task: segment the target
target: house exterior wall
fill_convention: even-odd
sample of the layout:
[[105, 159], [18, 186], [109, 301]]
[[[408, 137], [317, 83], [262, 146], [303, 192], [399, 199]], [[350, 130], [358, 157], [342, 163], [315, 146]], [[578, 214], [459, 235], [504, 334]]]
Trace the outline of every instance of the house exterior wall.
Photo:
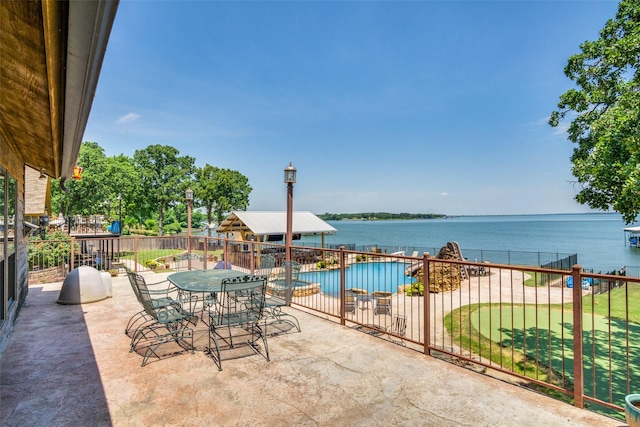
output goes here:
[[[9, 177], [13, 178], [15, 183], [15, 215], [13, 233], [12, 237], [6, 230], [0, 236], [0, 242], [3, 246], [0, 258], [0, 270], [3, 274], [0, 278], [1, 289], [0, 294], [0, 358], [14, 324], [28, 293], [28, 236], [24, 236], [24, 166], [16, 167], [17, 156], [15, 152], [2, 151], [2, 157], [0, 157], [0, 166], [5, 177], [1, 182], [7, 190], [9, 185]], [[1, 203], [2, 207], [0, 214], [3, 225], [9, 223], [8, 208], [11, 192], [3, 190], [1, 193], [4, 199]], [[10, 159], [14, 162], [6, 162]], [[16, 175], [11, 171], [17, 171]]]

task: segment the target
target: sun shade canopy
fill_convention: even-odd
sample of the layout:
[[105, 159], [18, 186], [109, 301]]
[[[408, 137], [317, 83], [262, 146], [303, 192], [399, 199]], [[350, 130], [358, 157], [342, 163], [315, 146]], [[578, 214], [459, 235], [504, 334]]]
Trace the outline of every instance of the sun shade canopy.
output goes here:
[[[235, 232], [248, 233], [259, 236], [282, 235], [286, 233], [286, 212], [244, 211], [233, 211], [217, 228], [217, 233], [231, 233]], [[293, 212], [292, 225], [292, 233], [302, 235], [335, 234], [337, 230], [333, 227], [310, 212]]]

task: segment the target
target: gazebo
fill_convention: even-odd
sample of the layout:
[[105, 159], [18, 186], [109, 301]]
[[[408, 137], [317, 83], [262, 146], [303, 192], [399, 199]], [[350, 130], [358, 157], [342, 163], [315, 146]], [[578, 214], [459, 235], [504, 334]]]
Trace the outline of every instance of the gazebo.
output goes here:
[[[282, 211], [234, 211], [217, 227], [216, 232], [231, 235], [237, 240], [253, 240], [257, 242], [281, 242], [285, 240], [286, 228], [286, 212]], [[321, 235], [323, 249], [325, 245], [324, 236], [328, 234], [334, 234], [338, 231], [333, 227], [312, 213], [307, 211], [293, 212], [292, 225], [293, 240], [297, 240], [304, 235]]]
[[[233, 211], [217, 228], [216, 232], [231, 234], [244, 240], [250, 240], [253, 236], [256, 241], [263, 242], [284, 241], [284, 236], [286, 233], [286, 212], [282, 211]], [[333, 227], [312, 213], [307, 211], [302, 211], [298, 212], [293, 212], [292, 225], [292, 231], [294, 239], [298, 239], [303, 235], [322, 235], [322, 245], [324, 248], [324, 236], [328, 234], [334, 234], [338, 231]]]

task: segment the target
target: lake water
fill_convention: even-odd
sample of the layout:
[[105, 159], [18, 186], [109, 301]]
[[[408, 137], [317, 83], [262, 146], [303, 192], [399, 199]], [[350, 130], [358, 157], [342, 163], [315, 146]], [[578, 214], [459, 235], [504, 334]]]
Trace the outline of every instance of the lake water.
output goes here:
[[[606, 272], [626, 266], [640, 267], [640, 250], [627, 244], [623, 230], [626, 226], [620, 215], [613, 213], [489, 216], [466, 216], [441, 219], [397, 221], [327, 221], [338, 230], [336, 234], [325, 236], [325, 244], [356, 244], [358, 250], [377, 245], [385, 248], [389, 251], [405, 250], [409, 256], [414, 250], [427, 251], [435, 255], [433, 248], [440, 248], [450, 241], [457, 241], [461, 247], [463, 255], [481, 250], [542, 252], [568, 254], [577, 254], [579, 263], [586, 269]], [[303, 242], [321, 243], [321, 236], [304, 236]]]

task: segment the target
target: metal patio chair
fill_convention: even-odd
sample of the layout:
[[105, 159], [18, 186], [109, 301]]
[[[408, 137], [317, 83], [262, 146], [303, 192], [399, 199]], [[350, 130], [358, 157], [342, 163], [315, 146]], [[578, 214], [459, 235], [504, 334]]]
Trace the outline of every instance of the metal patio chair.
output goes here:
[[257, 341], [262, 340], [264, 347], [264, 357], [269, 361], [267, 338], [260, 326], [263, 316], [266, 285], [266, 276], [247, 276], [223, 280], [218, 305], [210, 313], [209, 344], [204, 352], [212, 357], [220, 370], [222, 370], [221, 353], [221, 344], [225, 343], [227, 348], [235, 348], [240, 338], [256, 353], [261, 354]]
[[[142, 302], [137, 282], [144, 282], [149, 294], [151, 298], [151, 303], [157, 308], [165, 307], [174, 304], [179, 304], [179, 302], [175, 297], [177, 292], [176, 288], [172, 286], [168, 280], [151, 283], [146, 283], [144, 277], [128, 269], [127, 274], [130, 284], [137, 299], [142, 305]], [[130, 319], [125, 329], [125, 334], [133, 338], [136, 330], [147, 322], [153, 320], [143, 308], [140, 312], [135, 313]]]
[[402, 337], [405, 337], [407, 324], [407, 317], [403, 315], [399, 315], [395, 314], [393, 318], [392, 322], [390, 326], [386, 328], [388, 335], [389, 340], [399, 345], [407, 346]]
[[[279, 277], [268, 283], [268, 294], [265, 298], [264, 314], [265, 324], [265, 334], [267, 331], [267, 321], [270, 319], [276, 319], [272, 323], [286, 323], [296, 328], [300, 332], [301, 330], [298, 319], [291, 314], [282, 311], [282, 307], [287, 306], [286, 297], [286, 288], [277, 283], [286, 283], [286, 277]], [[275, 264], [275, 257], [267, 256], [261, 260], [260, 273], [267, 272], [270, 274]], [[292, 275], [292, 280], [297, 279], [300, 269], [300, 265], [294, 261], [288, 261], [293, 264]]]
[[145, 366], [151, 356], [161, 357], [157, 350], [164, 344], [174, 342], [183, 349], [190, 350], [192, 354], [196, 352], [193, 343], [193, 330], [187, 326], [192, 320], [193, 314], [183, 309], [179, 301], [175, 300], [171, 303], [161, 306], [155, 302], [145, 282], [143, 277], [134, 273], [133, 278], [143, 309], [148, 320], [142, 325], [138, 327], [133, 335], [129, 352], [141, 352], [143, 359], [141, 366]]

